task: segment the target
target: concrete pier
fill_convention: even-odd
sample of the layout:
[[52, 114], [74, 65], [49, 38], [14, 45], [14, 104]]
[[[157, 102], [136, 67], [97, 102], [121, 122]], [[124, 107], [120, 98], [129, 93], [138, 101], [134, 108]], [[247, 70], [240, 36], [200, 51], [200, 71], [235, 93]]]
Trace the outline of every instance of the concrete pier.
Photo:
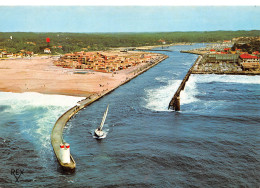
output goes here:
[[64, 113], [56, 122], [53, 128], [51, 135], [51, 143], [58, 162], [64, 171], [74, 172], [76, 167], [76, 163], [71, 154], [70, 156], [70, 163], [64, 163], [61, 161], [60, 152], [60, 144], [64, 144], [63, 136], [63, 130], [66, 124], [73, 115], [74, 115], [80, 110], [84, 108], [95, 101], [98, 100], [109, 93], [113, 91], [122, 85], [128, 82], [139, 75], [145, 72], [151, 68], [164, 60], [168, 58], [168, 56], [164, 55], [163, 56], [163, 57], [153, 62], [142, 68], [143, 69], [134, 76], [126, 80], [121, 84], [111, 90], [106, 91], [106, 92], [101, 95], [97, 94], [92, 95], [83, 100], [79, 101], [78, 104], [73, 107]]
[[175, 111], [180, 111], [180, 98], [179, 95], [176, 99], [176, 100], [174, 105]]
[[201, 54], [197, 59], [191, 68], [190, 68], [172, 99], [171, 100], [169, 104], [168, 109], [173, 109], [171, 110], [179, 111], [180, 109], [180, 92], [185, 89], [185, 85], [188, 80], [190, 75], [193, 74], [220, 74], [241, 75], [260, 75], [260, 73], [259, 69], [257, 70], [248, 70], [246, 71], [241, 68], [238, 63], [238, 55], [234, 54], [220, 55], [222, 54], [208, 54], [207, 55], [205, 51], [192, 50], [188, 51], [180, 51], [183, 53]]
[[168, 109], [171, 109], [176, 111], [180, 111], [180, 93], [183, 89], [184, 90], [186, 83], [188, 80], [191, 74], [194, 67], [195, 66], [197, 65], [200, 60], [201, 62], [202, 56], [199, 56], [193, 65], [189, 70], [182, 81], [179, 87], [172, 98], [169, 104]]
[[62, 135], [64, 127], [65, 126], [67, 121], [69, 120], [70, 116], [74, 110], [74, 107], [73, 107], [62, 115], [57, 121], [55, 124], [51, 134], [51, 141], [53, 148], [55, 154], [59, 163], [63, 169], [63, 170], [67, 171], [71, 171], [71, 172], [75, 171], [76, 164], [71, 154], [70, 158], [71, 157], [70, 163], [64, 163], [61, 161], [60, 154], [60, 144], [64, 144], [63, 138]]
[[137, 49], [135, 50], [142, 51], [164, 51], [173, 52], [173, 50], [161, 49], [156, 49], [158, 50], [154, 49]]

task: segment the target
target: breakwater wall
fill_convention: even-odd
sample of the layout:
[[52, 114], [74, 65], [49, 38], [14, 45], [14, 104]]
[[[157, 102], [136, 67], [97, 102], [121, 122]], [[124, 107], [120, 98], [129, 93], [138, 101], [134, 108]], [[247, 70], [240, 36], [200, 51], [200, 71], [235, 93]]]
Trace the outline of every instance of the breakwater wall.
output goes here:
[[190, 50], [186, 51], [184, 50], [179, 51], [182, 53], [187, 53], [199, 55], [202, 55], [206, 53], [205, 51], [194, 50]]
[[122, 85], [127, 83], [133, 79], [134, 78], [145, 72], [154, 66], [158, 64], [164, 60], [168, 58], [168, 56], [166, 55], [162, 55], [162, 57], [151, 63], [147, 66], [139, 68], [139, 72], [133, 76], [127, 79], [120, 84], [116, 87], [101, 94], [94, 94], [78, 102], [78, 103], [63, 114], [59, 118], [56, 122], [52, 130], [51, 137], [51, 143], [58, 162], [64, 171], [73, 172], [74, 172], [76, 167], [76, 163], [71, 154], [70, 157], [70, 163], [64, 163], [61, 161], [60, 152], [60, 144], [64, 144], [63, 133], [64, 128], [66, 124], [77, 112], [106, 95], [110, 93]]
[[227, 57], [223, 56], [221, 60], [218, 59], [218, 63], [217, 60], [209, 61], [207, 51], [193, 50], [190, 50], [186, 51], [180, 51], [183, 53], [197, 54], [199, 56], [193, 65], [189, 70], [184, 78], [181, 83], [178, 89], [175, 93], [170, 102], [168, 108], [177, 111], [181, 110], [180, 109], [180, 92], [185, 89], [185, 85], [189, 78], [191, 74], [204, 74], [235, 75], [260, 75], [260, 73], [259, 69], [257, 70], [242, 70], [241, 66], [233, 59], [229, 58], [230, 54], [229, 53]]
[[155, 50], [157, 49], [135, 49], [138, 51], [165, 51], [172, 52], [172, 50], [161, 49]]
[[186, 83], [188, 80], [192, 72], [193, 68], [197, 64], [201, 61], [203, 57], [201, 56], [199, 56], [191, 68], [190, 68], [185, 76], [182, 81], [179, 87], [172, 98], [169, 104], [168, 109], [171, 109], [176, 111], [180, 111], [180, 94], [182, 90], [184, 90]]

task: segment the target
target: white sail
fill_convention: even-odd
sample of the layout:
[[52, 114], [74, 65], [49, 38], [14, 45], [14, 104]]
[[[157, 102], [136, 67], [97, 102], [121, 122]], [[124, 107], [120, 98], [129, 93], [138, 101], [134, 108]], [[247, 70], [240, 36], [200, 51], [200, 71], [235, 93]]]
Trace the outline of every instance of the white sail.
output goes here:
[[108, 112], [109, 105], [108, 105], [103, 117], [102, 121], [100, 125], [99, 130], [101, 131], [105, 122], [106, 117]]

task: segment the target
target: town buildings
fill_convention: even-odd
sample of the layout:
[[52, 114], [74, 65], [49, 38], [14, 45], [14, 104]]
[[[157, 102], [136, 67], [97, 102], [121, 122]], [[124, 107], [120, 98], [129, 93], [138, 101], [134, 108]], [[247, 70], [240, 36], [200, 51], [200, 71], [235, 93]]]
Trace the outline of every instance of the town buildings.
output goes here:
[[30, 51], [21, 50], [17, 53], [6, 52], [8, 51], [1, 49], [0, 50], [0, 58], [15, 58], [13, 57], [17, 58], [26, 57], [30, 57], [34, 56], [34, 52]]
[[243, 52], [242, 49], [236, 49], [233, 51], [232, 52], [231, 48], [224, 48], [221, 50], [210, 49], [208, 53], [204, 56], [207, 58], [207, 62], [210, 63], [233, 63], [235, 67], [236, 66], [239, 66], [238, 70], [250, 71], [253, 70], [259, 70], [260, 68], [260, 55], [258, 51], [253, 52], [252, 54], [248, 54], [248, 52]]
[[212, 46], [210, 49], [209, 46], [205, 48], [201, 48], [201, 51], [197, 50], [199, 52], [203, 51], [204, 56], [203, 61], [202, 61], [194, 67], [194, 71], [197, 72], [201, 72], [222, 73], [235, 73], [251, 71], [254, 72], [260, 71], [260, 56], [259, 51], [255, 51], [251, 54], [248, 53], [250, 52], [243, 51], [243, 49], [231, 47], [228, 47], [224, 45], [218, 45], [214, 44], [215, 48]]
[[[260, 68], [259, 65], [260, 57], [258, 56], [256, 56], [248, 54], [241, 54], [239, 57], [239, 65], [241, 65], [244, 71], [245, 70], [256, 70]], [[259, 53], [257, 52], [256, 52], [257, 54]]]
[[141, 63], [148, 63], [155, 58], [154, 55], [147, 53], [140, 53], [136, 52], [132, 53], [114, 52], [87, 52], [81, 51], [83, 52], [77, 52], [69, 54], [66, 54], [59, 59], [59, 60], [53, 63], [57, 66], [61, 66], [65, 68], [88, 69], [101, 72], [111, 72], [126, 69], [130, 67], [135, 66]]

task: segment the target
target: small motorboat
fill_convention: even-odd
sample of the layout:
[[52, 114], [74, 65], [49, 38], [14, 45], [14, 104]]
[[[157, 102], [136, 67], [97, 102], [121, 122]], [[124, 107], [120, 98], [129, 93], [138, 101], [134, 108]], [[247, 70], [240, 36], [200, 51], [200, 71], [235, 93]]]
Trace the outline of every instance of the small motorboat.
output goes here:
[[103, 116], [103, 118], [101, 123], [99, 127], [94, 131], [94, 135], [98, 138], [99, 138], [105, 135], [105, 134], [102, 130], [103, 127], [105, 122], [108, 111], [109, 105], [108, 105], [106, 110]]

